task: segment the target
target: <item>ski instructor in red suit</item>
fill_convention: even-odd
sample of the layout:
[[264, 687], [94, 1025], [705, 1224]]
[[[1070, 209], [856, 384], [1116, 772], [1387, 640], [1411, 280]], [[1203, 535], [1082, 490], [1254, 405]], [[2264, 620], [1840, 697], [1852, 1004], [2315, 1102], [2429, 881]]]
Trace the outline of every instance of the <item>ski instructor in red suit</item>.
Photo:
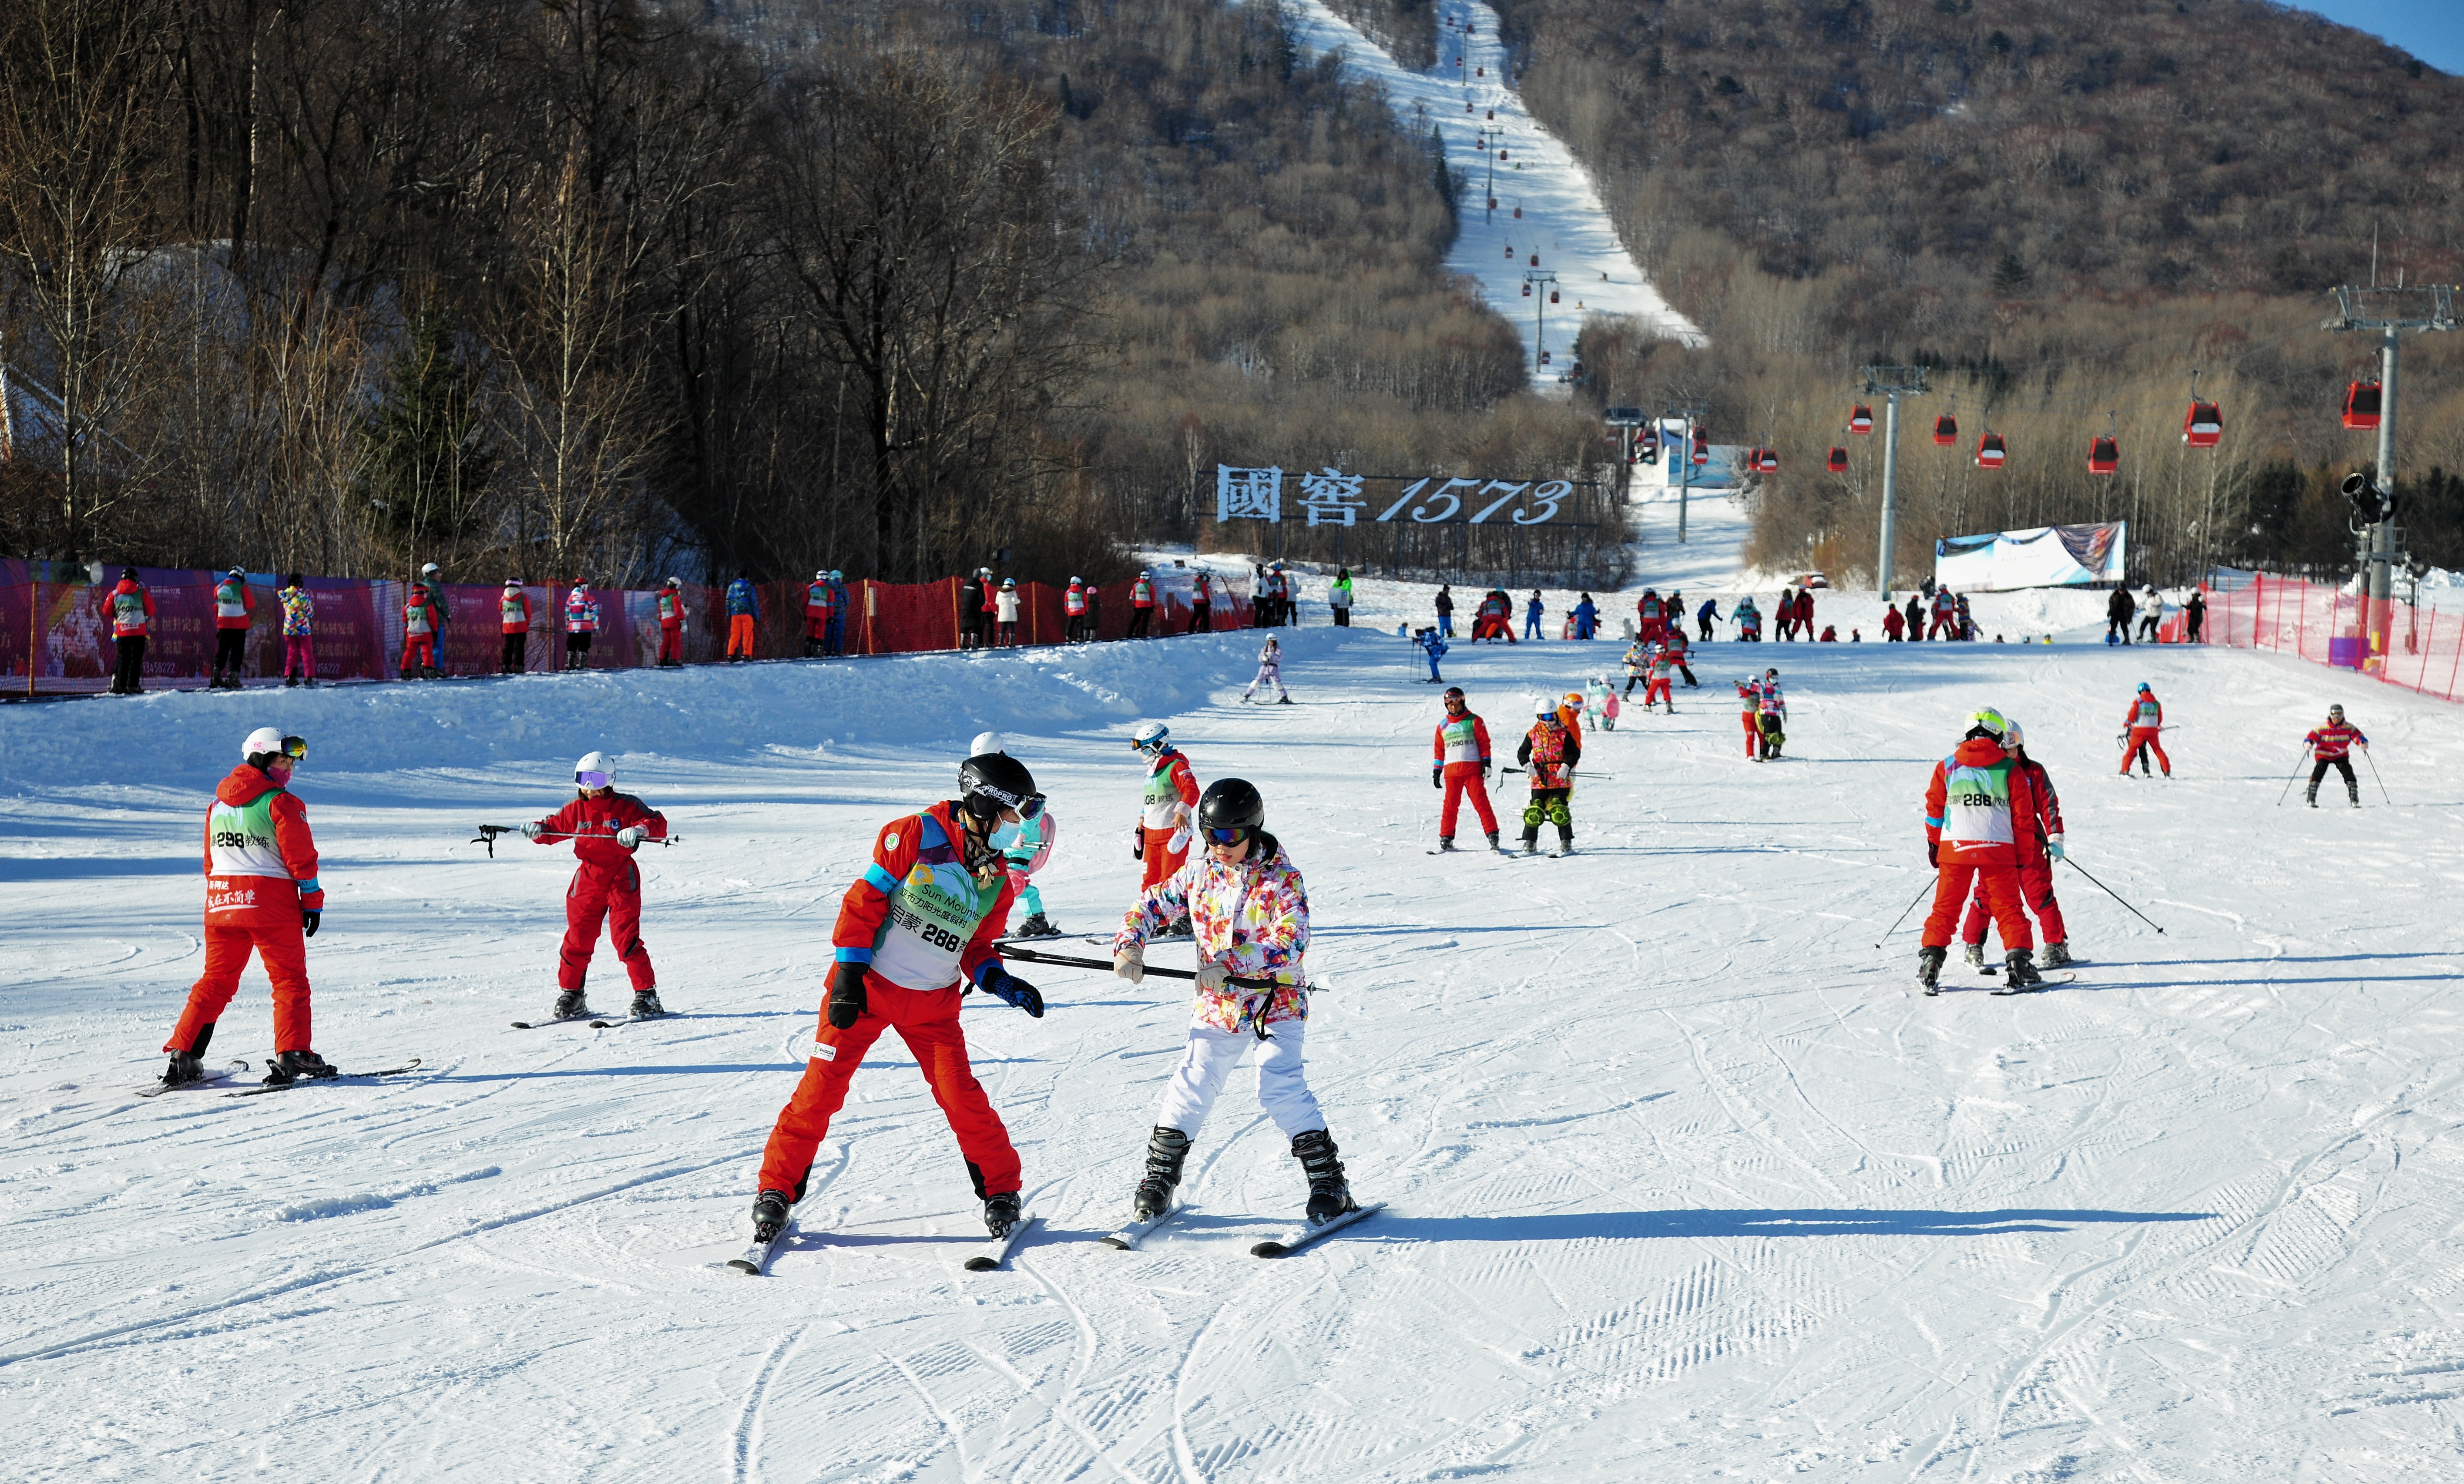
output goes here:
[[668, 820], [638, 798], [615, 791], [611, 761], [594, 750], [576, 764], [577, 797], [552, 816], [521, 825], [520, 832], [536, 844], [550, 845], [572, 841], [579, 865], [565, 895], [568, 924], [560, 951], [556, 1019], [581, 1015], [586, 1003], [584, 980], [604, 920], [614, 952], [627, 968], [634, 993], [629, 1013], [634, 1018], [652, 1018], [665, 1013], [657, 995], [654, 968], [640, 936], [641, 888], [634, 853], [644, 840], [668, 838]]
[[1980, 890], [2007, 949], [2010, 990], [2034, 988], [2043, 982], [2033, 962], [2034, 938], [2023, 905], [2022, 868], [2044, 865], [2045, 842], [2033, 827], [2041, 815], [2033, 778], [2004, 746], [2008, 724], [1998, 711], [1988, 708], [1971, 713], [1963, 742], [1934, 768], [1925, 803], [1928, 861], [1939, 871], [1934, 903], [1924, 928], [1918, 978], [1926, 995], [1938, 993], [1938, 978], [1962, 908], [1973, 886]]

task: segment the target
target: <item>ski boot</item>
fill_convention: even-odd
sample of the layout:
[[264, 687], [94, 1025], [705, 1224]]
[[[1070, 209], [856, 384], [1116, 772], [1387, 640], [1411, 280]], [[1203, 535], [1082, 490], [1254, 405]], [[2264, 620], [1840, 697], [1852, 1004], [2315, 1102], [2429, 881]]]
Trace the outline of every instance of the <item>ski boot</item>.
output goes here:
[[299, 682], [297, 676], [291, 674], [286, 674], [284, 680], [284, 688], [297, 688]]
[[177, 1087], [201, 1080], [203, 1076], [202, 1055], [194, 1051], [170, 1052], [169, 1063], [162, 1077], [162, 1085], [166, 1088]]
[[1287, 694], [1280, 697], [1277, 703], [1284, 705], [1288, 705], [1293, 703]]
[[666, 1014], [654, 986], [638, 992], [633, 996], [628, 1010], [629, 1018], [637, 1020], [658, 1018]]
[[551, 1010], [551, 1018], [558, 1020], [577, 1018], [587, 1013], [586, 994], [581, 987], [561, 992]]
[[340, 1075], [339, 1071], [312, 1050], [279, 1052], [277, 1058], [269, 1064], [269, 1073], [263, 1083], [270, 1086], [287, 1085], [301, 1079], [323, 1079]]
[[753, 1208], [754, 1239], [757, 1244], [766, 1244], [776, 1239], [788, 1221], [791, 1199], [784, 1191], [765, 1190], [759, 1195]]
[[1059, 929], [1049, 922], [1045, 915], [1039, 911], [1022, 922], [1013, 936], [1023, 938], [1061, 937]]
[[2043, 964], [2048, 967], [2057, 967], [2067, 965], [2074, 962], [2068, 949], [2066, 941], [2055, 941], [2044, 945]]
[[1338, 1148], [1324, 1129], [1303, 1133], [1292, 1140], [1292, 1155], [1302, 1162], [1310, 1185], [1306, 1216], [1313, 1225], [1356, 1208], [1346, 1181], [1344, 1167], [1337, 1158]]
[[1920, 949], [1917, 977], [1925, 994], [1932, 996], [1939, 994], [1939, 974], [1947, 955], [1946, 948], [1938, 946], [1925, 946]]
[[[2361, 807], [2357, 783], [2348, 785], [2348, 799], [2352, 807], [2357, 808]], [[2166, 776], [2169, 778], [2169, 773]]]
[[1964, 949], [1965, 962], [1972, 967], [1983, 970], [1985, 963], [1983, 946], [1981, 941], [1967, 943]]
[[984, 1219], [990, 1235], [997, 1238], [1006, 1236], [1019, 1222], [1021, 1214], [1021, 1204], [1017, 1191], [989, 1194], [984, 1203]]
[[1486, 831], [1485, 838], [1488, 848], [1493, 852], [1502, 853], [1500, 842], [1500, 835], [1498, 831]]
[[2006, 956], [2008, 981], [2005, 992], [2013, 993], [2039, 988], [2044, 983], [2042, 976], [2033, 962], [2033, 954], [2029, 948], [2012, 949]]
[[1174, 1193], [1181, 1178], [1183, 1165], [1190, 1143], [1190, 1137], [1175, 1127], [1156, 1126], [1151, 1136], [1146, 1171], [1133, 1195], [1133, 1209], [1136, 1220], [1152, 1220], [1171, 1209]]
[[1538, 838], [1536, 831], [1523, 837], [1523, 853], [1527, 856], [1534, 856], [1539, 853]]
[[1561, 831], [1557, 849], [1552, 853], [1552, 858], [1561, 858], [1574, 854], [1574, 846], [1571, 831]]
[[1438, 850], [1441, 853], [1456, 852], [1456, 847], [1452, 836], [1442, 835], [1439, 837]]
[[2310, 808], [2317, 808], [2317, 785], [2314, 781], [2305, 790], [2305, 800]]

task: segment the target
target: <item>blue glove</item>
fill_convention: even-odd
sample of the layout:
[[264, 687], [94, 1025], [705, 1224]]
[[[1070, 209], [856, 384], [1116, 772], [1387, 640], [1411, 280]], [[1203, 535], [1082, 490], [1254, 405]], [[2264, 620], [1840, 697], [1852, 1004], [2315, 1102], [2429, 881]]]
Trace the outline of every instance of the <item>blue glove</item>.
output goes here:
[[979, 986], [986, 992], [1014, 1008], [1024, 1009], [1032, 1018], [1041, 1018], [1044, 1012], [1044, 1001], [1039, 991], [1032, 986], [1011, 975], [998, 963], [987, 963], [982, 971]]
[[2059, 860], [2066, 858], [2064, 841], [2060, 835], [2049, 836], [2047, 843], [2047, 853], [2051, 859]]

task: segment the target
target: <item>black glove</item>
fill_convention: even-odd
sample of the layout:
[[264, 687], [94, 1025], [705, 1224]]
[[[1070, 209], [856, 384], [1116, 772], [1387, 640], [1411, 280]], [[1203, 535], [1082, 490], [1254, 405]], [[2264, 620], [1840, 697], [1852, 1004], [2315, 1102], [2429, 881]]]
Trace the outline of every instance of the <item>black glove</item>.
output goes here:
[[867, 1009], [866, 985], [867, 965], [850, 962], [840, 962], [834, 965], [829, 982], [826, 1017], [832, 1027], [843, 1030], [852, 1028]]
[[1034, 986], [1011, 975], [997, 963], [984, 969], [979, 986], [986, 992], [1011, 1006], [1024, 1010], [1033, 1018], [1041, 1018], [1044, 1012], [1044, 1002], [1040, 993]]
[[1145, 847], [1145, 832], [1142, 827], [1133, 831], [1133, 860], [1143, 861]]
[[321, 921], [321, 911], [303, 909], [302, 914], [303, 936], [309, 938], [316, 936]]
[[1442, 787], [1441, 779], [1442, 766], [1432, 766], [1432, 784], [1434, 789]]
[[1938, 869], [1938, 843], [1928, 840], [1927, 851], [1928, 865]]

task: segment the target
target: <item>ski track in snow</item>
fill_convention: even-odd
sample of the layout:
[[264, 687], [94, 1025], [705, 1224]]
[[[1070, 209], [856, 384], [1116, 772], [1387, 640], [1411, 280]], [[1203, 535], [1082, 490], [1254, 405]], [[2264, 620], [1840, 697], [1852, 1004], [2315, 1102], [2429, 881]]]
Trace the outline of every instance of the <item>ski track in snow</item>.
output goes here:
[[[1395, 627], [1426, 620], [1429, 587], [1367, 579], [1353, 631], [1330, 630], [1315, 579], [1285, 667], [1298, 705], [1243, 708], [1254, 635], [996, 655], [64, 703], [0, 712], [0, 872], [19, 898], [0, 980], [0, 1185], [9, 1217], [0, 1390], [23, 1478], [253, 1476], [271, 1460], [350, 1476], [951, 1480], [2418, 1479], [2451, 1473], [2464, 1412], [2463, 1030], [2451, 1001], [2463, 956], [2439, 885], [2463, 878], [2464, 745], [2453, 708], [2272, 654], [2102, 647], [2094, 593], [1982, 595], [1980, 622], [2058, 633], [2054, 646], [1705, 645], [1679, 709], [1589, 738], [1573, 859], [1428, 858], [1437, 795], [1422, 781], [1437, 690]], [[1001, 1273], [960, 1273], [982, 1229], [957, 1154], [904, 1045], [886, 1036], [854, 1084], [769, 1278], [733, 1274], [762, 1141], [810, 1043], [834, 903], [882, 820], [944, 793], [964, 739], [997, 725], [1052, 795], [1063, 845], [1041, 885], [1065, 929], [1105, 927], [1131, 893], [1132, 697], [1170, 721], [1202, 777], [1250, 776], [1313, 891], [1311, 1076], [1357, 1188], [1391, 1207], [1296, 1258], [1261, 1263], [1246, 1249], [1290, 1222], [1306, 1185], [1243, 1074], [1234, 1077], [1190, 1161], [1186, 1211], [1133, 1253], [1109, 1250], [1187, 1020], [1176, 986], [1046, 968], [1042, 1022], [971, 996], [964, 1014], [979, 1075], [1021, 1146], [1037, 1229]], [[231, 1102], [209, 1091], [136, 1098], [198, 963], [196, 820], [238, 734], [269, 720], [313, 739], [299, 788], [320, 838], [329, 912], [311, 951], [320, 1049], [348, 1068], [427, 1058], [417, 1076]], [[1913, 993], [1916, 919], [1872, 945], [1925, 876], [1918, 811], [1926, 770], [1977, 703], [2016, 714], [2061, 786], [2074, 854], [2168, 930], [2161, 938], [2067, 868], [2057, 879], [2082, 963], [2077, 984], [2006, 1000], [1954, 960], [1939, 1001]], [[546, 813], [576, 753], [603, 744], [687, 843], [644, 855], [647, 939], [675, 1020], [512, 1031], [550, 997], [569, 852], [467, 844], [472, 826]], [[1525, 699], [1617, 668], [1615, 644], [1457, 645], [1444, 661], [1509, 752]], [[2394, 808], [2363, 770], [2370, 812], [2274, 804], [2303, 732], [2340, 699], [2371, 736]], [[1683, 548], [1659, 503], [1644, 510], [1638, 581], [1730, 595], [1741, 515], [1710, 499]], [[1748, 764], [1726, 681], [1774, 664], [1791, 687], [1790, 757]], [[2167, 701], [2174, 782], [2116, 777], [2113, 722], [2143, 677]], [[268, 1055], [265, 981], [252, 969], [211, 1051]], [[1829, 592], [1823, 621], [1862, 624], [1874, 595]]]
[[[1620, 240], [1590, 174], [1561, 142], [1530, 116], [1507, 77], [1498, 13], [1476, 0], [1440, 0], [1438, 66], [1426, 73], [1402, 67], [1374, 41], [1320, 0], [1293, 0], [1285, 7], [1301, 45], [1313, 53], [1343, 53], [1348, 69], [1379, 84], [1408, 127], [1418, 104], [1444, 141], [1448, 165], [1468, 178], [1459, 208], [1460, 229], [1445, 266], [1476, 282], [1485, 302], [1519, 329], [1535, 388], [1560, 390], [1581, 322], [1594, 314], [1635, 319], [1663, 337], [1698, 345], [1706, 343], [1698, 327], [1667, 304]], [[1545, 305], [1545, 286], [1524, 297], [1525, 275], [1537, 270], [1557, 274], [1561, 303]], [[1490, 160], [1481, 144], [1484, 130], [1507, 156], [1503, 165]], [[1493, 166], [1497, 210], [1485, 210]], [[1551, 365], [1538, 363], [1544, 330]]]

